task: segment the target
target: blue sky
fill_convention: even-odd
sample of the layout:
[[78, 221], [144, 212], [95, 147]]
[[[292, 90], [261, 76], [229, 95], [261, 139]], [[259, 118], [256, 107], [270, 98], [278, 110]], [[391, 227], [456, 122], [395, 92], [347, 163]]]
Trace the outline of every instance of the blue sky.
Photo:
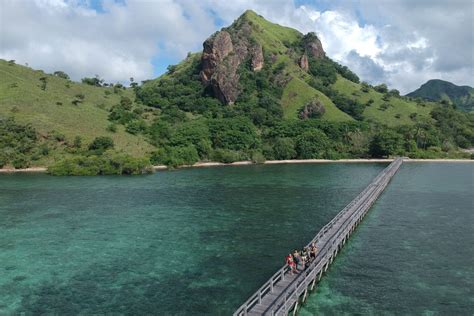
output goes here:
[[0, 58], [16, 60], [20, 63], [28, 63], [31, 67], [51, 72], [57, 70], [66, 71], [74, 80], [97, 74], [109, 82], [128, 82], [130, 77], [140, 80], [150, 79], [163, 73], [169, 64], [175, 64], [184, 58], [189, 51], [200, 51], [204, 40], [214, 32], [229, 24], [247, 9], [251, 9], [273, 22], [295, 28], [303, 33], [314, 31], [320, 36], [325, 50], [330, 57], [354, 70], [362, 79], [372, 83], [385, 82], [405, 93], [413, 90], [429, 79], [438, 78], [461, 84], [473, 85], [473, 34], [472, 21], [473, 3], [468, 0], [382, 0], [347, 1], [335, 0], [235, 0], [231, 2], [220, 0], [45, 0], [1, 0], [0, 13]]

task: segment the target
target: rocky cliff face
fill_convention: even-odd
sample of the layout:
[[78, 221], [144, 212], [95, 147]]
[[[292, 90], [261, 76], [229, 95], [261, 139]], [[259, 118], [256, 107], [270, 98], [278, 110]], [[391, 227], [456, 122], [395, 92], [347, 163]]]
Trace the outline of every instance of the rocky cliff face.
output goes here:
[[262, 69], [264, 65], [264, 61], [263, 50], [261, 45], [250, 40], [249, 35], [251, 31], [251, 26], [247, 23], [243, 23], [238, 30], [231, 34], [225, 30], [220, 31], [205, 41], [203, 45], [204, 48], [201, 62], [202, 68], [200, 75], [203, 84], [211, 86], [217, 98], [222, 102], [227, 104], [231, 104], [235, 102], [239, 93], [239, 89], [238, 80], [239, 82], [238, 68], [245, 59], [250, 58], [250, 63], [253, 71], [258, 71]]
[[309, 63], [308, 58], [306, 54], [306, 53], [302, 55], [299, 61], [299, 65], [304, 71], [308, 71], [309, 69]]
[[303, 37], [303, 42], [305, 50], [308, 55], [313, 57], [316, 58], [321, 58], [325, 57], [325, 53], [323, 49], [322, 45], [319, 39], [314, 32], [310, 32]]
[[216, 96], [222, 103], [234, 103], [238, 95], [238, 78], [237, 69], [240, 63], [240, 59], [235, 53], [235, 49], [230, 34], [224, 30], [216, 34], [205, 41], [203, 45], [204, 48], [201, 61], [202, 67], [200, 75], [202, 82], [206, 85], [211, 85]]
[[213, 37], [206, 40], [203, 45], [202, 66], [201, 77], [203, 82], [207, 84], [210, 83], [212, 77], [217, 67], [232, 50], [233, 52], [233, 47], [230, 35], [228, 32], [223, 31], [218, 33]]

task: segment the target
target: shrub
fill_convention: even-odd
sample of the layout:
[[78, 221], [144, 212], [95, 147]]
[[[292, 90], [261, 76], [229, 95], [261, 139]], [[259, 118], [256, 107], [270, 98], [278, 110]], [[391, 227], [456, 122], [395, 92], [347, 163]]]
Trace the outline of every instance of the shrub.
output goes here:
[[100, 87], [104, 81], [105, 80], [100, 79], [98, 75], [94, 76], [96, 77], [85, 77], [81, 79], [82, 83], [89, 85], [96, 86]]
[[151, 161], [155, 164], [163, 164], [174, 168], [183, 165], [192, 165], [199, 161], [199, 156], [197, 151], [195, 147], [191, 145], [187, 146], [177, 147], [168, 147], [160, 149], [151, 154]]
[[116, 124], [112, 123], [111, 123], [107, 126], [106, 130], [113, 133], [117, 132], [117, 128]]
[[46, 90], [47, 86], [48, 78], [44, 76], [42, 77], [39, 78], [39, 79], [41, 82], [40, 87], [42, 90]]
[[295, 149], [295, 144], [292, 138], [284, 137], [286, 138], [277, 138], [274, 143], [273, 148], [274, 154], [274, 158], [278, 160], [285, 160], [292, 159], [296, 157], [297, 153]]
[[225, 163], [230, 163], [238, 161], [242, 158], [239, 152], [231, 150], [225, 149], [217, 149], [212, 152], [211, 158], [212, 156], [212, 160]]
[[23, 155], [18, 153], [12, 161], [12, 164], [15, 169], [23, 169], [28, 167], [29, 166], [29, 162], [27, 158]]
[[8, 160], [3, 154], [0, 154], [0, 169], [4, 167], [7, 164]]
[[39, 147], [39, 151], [41, 155], [45, 156], [49, 155], [49, 152], [50, 150], [47, 144], [43, 144]]
[[321, 80], [323, 85], [328, 86], [336, 82], [337, 78], [337, 72], [336, 68], [334, 64], [331, 60], [327, 58], [323, 58], [317, 59], [310, 57], [309, 60], [309, 72], [314, 76]]
[[57, 131], [53, 131], [51, 137], [52, 135], [53, 139], [59, 142], [61, 142], [65, 141], [65, 135]]
[[102, 152], [108, 149], [110, 149], [114, 148], [114, 144], [113, 139], [107, 136], [99, 136], [94, 139], [92, 143], [90, 143], [88, 147], [90, 151], [91, 150], [97, 151], [101, 153]]
[[214, 148], [220, 148], [238, 151], [242, 150], [246, 150], [254, 147], [259, 139], [254, 125], [246, 118], [238, 117], [240, 118], [222, 119], [214, 119], [209, 122], [209, 130]]
[[55, 71], [53, 74], [53, 75], [58, 77], [61, 78], [68, 80], [70, 79], [69, 75], [62, 71]]
[[305, 159], [309, 159], [324, 158], [326, 153], [329, 148], [330, 143], [328, 137], [321, 131], [316, 129], [312, 129], [306, 131], [302, 134], [297, 137], [296, 142], [296, 149], [299, 158]]
[[379, 84], [381, 85], [374, 86], [375, 91], [379, 92], [380, 93], [386, 93], [388, 92], [388, 88], [386, 84]]
[[150, 160], [143, 158], [136, 158], [123, 154], [118, 154], [114, 153], [106, 156], [78, 156], [71, 158], [64, 159], [55, 163], [47, 169], [49, 174], [61, 176], [72, 175], [110, 175], [114, 174], [121, 175], [133, 175], [151, 172]]
[[145, 131], [147, 127], [145, 122], [142, 120], [133, 120], [126, 125], [126, 131], [131, 134], [138, 134]]
[[77, 148], [81, 148], [82, 144], [82, 137], [80, 136], [75, 136], [73, 143], [73, 147]]
[[316, 118], [320, 118], [325, 112], [325, 108], [322, 103], [318, 100], [314, 99], [304, 106], [299, 110], [298, 117], [301, 119]]
[[361, 85], [361, 91], [365, 93], [368, 93], [370, 90], [370, 85], [366, 82], [362, 82]]
[[265, 157], [261, 151], [253, 151], [251, 157], [252, 162], [256, 163], [257, 164], [263, 164], [265, 161], [266, 160]]

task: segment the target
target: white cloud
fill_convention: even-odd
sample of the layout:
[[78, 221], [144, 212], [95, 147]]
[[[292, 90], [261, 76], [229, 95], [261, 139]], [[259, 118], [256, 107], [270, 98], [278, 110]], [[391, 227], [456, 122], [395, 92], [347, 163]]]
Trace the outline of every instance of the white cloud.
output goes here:
[[126, 6], [109, 0], [103, 3], [104, 13], [98, 13], [91, 8], [79, 5], [79, 1], [53, 0], [20, 1], [10, 0], [2, 0], [0, 7], [1, 25], [0, 32], [0, 58], [16, 60], [20, 63], [26, 63], [35, 68], [40, 68], [50, 72], [60, 69], [69, 73], [74, 79], [97, 74], [109, 81], [125, 81], [132, 76], [139, 80], [150, 79], [153, 75], [152, 59], [156, 56], [174, 55], [183, 58], [187, 51], [200, 48], [197, 44], [203, 41], [215, 28], [214, 24], [198, 12], [192, 10], [190, 15], [184, 14], [191, 6], [184, 7], [174, 0], [163, 0], [158, 2], [138, 1], [127, 1]]
[[428, 1], [366, 1], [350, 3], [322, 1], [329, 9], [321, 10], [311, 5], [297, 5], [291, 0], [235, 0], [231, 2], [216, 0], [191, 1], [187, 0], [127, 0], [125, 4], [109, 0], [102, 1], [103, 12], [96, 12], [83, 0], [0, 0], [0, 58], [15, 59], [20, 63], [28, 62], [32, 67], [52, 71], [60, 69], [69, 73], [74, 79], [99, 74], [108, 81], [125, 81], [131, 76], [141, 80], [153, 77], [153, 60], [180, 60], [190, 51], [200, 50], [206, 37], [216, 31], [215, 18], [227, 26], [246, 9], [252, 9], [271, 21], [298, 29], [304, 33], [311, 31], [317, 32], [328, 55], [332, 58], [356, 71], [362, 79], [374, 83], [383, 81], [405, 93], [414, 89], [428, 79], [439, 78], [453, 81], [458, 84], [473, 84], [473, 54], [472, 2], [459, 0], [448, 2], [438, 0]]

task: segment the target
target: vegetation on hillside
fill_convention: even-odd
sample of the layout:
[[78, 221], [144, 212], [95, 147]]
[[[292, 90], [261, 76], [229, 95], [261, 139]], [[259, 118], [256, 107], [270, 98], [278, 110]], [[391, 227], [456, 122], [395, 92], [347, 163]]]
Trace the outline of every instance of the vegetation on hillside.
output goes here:
[[[325, 56], [317, 58], [308, 55], [306, 71], [299, 63], [305, 51], [305, 42], [312, 34], [304, 36], [297, 31], [270, 23], [249, 10], [227, 30], [245, 37], [245, 42], [261, 44], [263, 55], [263, 67], [257, 71], [253, 69], [252, 60], [248, 57], [240, 63], [237, 70], [239, 95], [233, 104], [222, 104], [210, 86], [203, 85], [200, 78], [201, 54], [190, 54], [182, 63], [168, 67], [167, 73], [156, 79], [139, 84], [133, 81], [131, 87], [106, 83], [99, 77], [83, 78], [82, 83], [71, 82], [67, 73], [58, 70], [51, 75], [9, 62], [0, 60], [0, 166], [20, 168], [38, 165], [49, 165], [49, 173], [56, 175], [139, 174], [149, 171], [150, 164], [163, 164], [173, 167], [209, 160], [227, 162], [246, 160], [261, 162], [266, 159], [351, 158], [381, 157], [401, 155], [417, 158], [458, 157], [469, 158], [458, 149], [472, 147], [474, 142], [474, 114], [457, 111], [449, 102], [435, 103], [401, 96], [397, 90], [391, 90], [385, 85], [372, 86], [360, 80], [354, 73]], [[243, 24], [249, 25], [244, 33], [238, 31]]]

